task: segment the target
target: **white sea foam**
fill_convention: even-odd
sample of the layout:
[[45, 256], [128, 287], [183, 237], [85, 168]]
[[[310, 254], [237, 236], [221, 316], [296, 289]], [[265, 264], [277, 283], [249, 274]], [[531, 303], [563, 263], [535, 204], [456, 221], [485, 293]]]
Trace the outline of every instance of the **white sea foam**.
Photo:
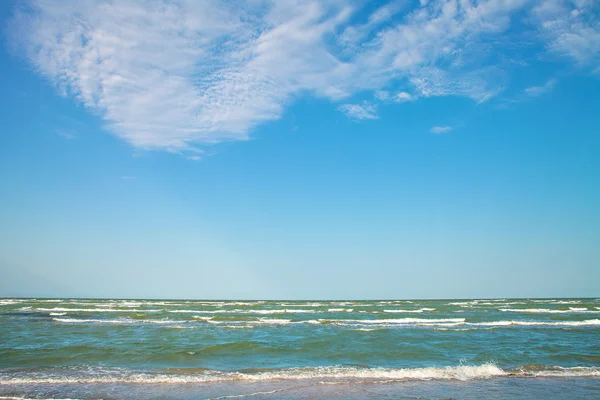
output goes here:
[[55, 322], [75, 324], [122, 324], [126, 325], [135, 324], [147, 324], [145, 323], [154, 324], [180, 324], [185, 323], [188, 321], [161, 320], [151, 320], [147, 319], [141, 320], [125, 318], [109, 319], [89, 319], [67, 318], [51, 318]]
[[471, 309], [472, 308], [479, 305], [480, 304], [476, 301], [466, 301], [462, 302], [451, 302], [447, 304], [449, 305], [458, 306], [462, 308], [467, 308]]
[[136, 322], [135, 320], [117, 319], [113, 320], [103, 319], [86, 319], [64, 318], [53, 318], [52, 320], [55, 322], [75, 324], [95, 324], [93, 323], [100, 324], [131, 324]]
[[234, 310], [234, 312], [244, 314], [275, 314], [296, 313], [315, 313], [315, 310], [297, 309], [262, 309], [260, 310]]
[[192, 316], [192, 318], [200, 320], [208, 321], [212, 319], [214, 317], [198, 316]]
[[398, 309], [384, 309], [383, 312], [390, 313], [421, 313], [425, 312], [434, 311], [437, 309], [433, 308], [421, 308], [419, 309], [412, 310]]
[[487, 322], [467, 323], [467, 325], [474, 326], [487, 326], [491, 327], [496, 326], [554, 326], [559, 327], [594, 326], [600, 326], [600, 319], [591, 319], [593, 320], [573, 321], [522, 321], [518, 320], [496, 321]]
[[414, 303], [413, 301], [405, 300], [391, 300], [389, 301], [380, 301], [376, 304], [382, 305], [397, 304], [407, 303], [410, 304]]
[[596, 313], [599, 311], [589, 310], [586, 308], [574, 308], [570, 307], [572, 308], [566, 310], [564, 309], [542, 309], [538, 308], [534, 309], [507, 309], [503, 308], [498, 310], [505, 312], [528, 313]]
[[537, 370], [519, 369], [517, 373], [519, 375], [531, 377], [600, 377], [600, 367], [582, 367], [582, 366], [566, 368], [564, 367], [555, 366], [542, 370]]
[[388, 319], [366, 320], [346, 320], [352, 322], [356, 322], [370, 324], [377, 324], [381, 323], [394, 324], [426, 324], [449, 323], [460, 323], [465, 322], [465, 318], [456, 318], [434, 319], [410, 318], [404, 318], [400, 319]]
[[0, 306], [7, 305], [19, 304], [20, 303], [25, 302], [25, 300], [17, 299], [1, 299], [0, 302]]
[[228, 329], [252, 329], [255, 327], [251, 325], [222, 325], [221, 328]]
[[259, 324], [269, 324], [282, 325], [286, 325], [292, 323], [292, 321], [288, 319], [284, 319], [266, 318], [260, 318], [259, 320], [255, 321], [248, 321], [245, 323], [252, 324], [256, 323]]
[[14, 385], [34, 383], [53, 384], [130, 383], [198, 383], [232, 381], [253, 381], [331, 379], [336, 380], [379, 380], [383, 379], [400, 381], [407, 380], [459, 380], [486, 379], [507, 375], [507, 373], [495, 365], [489, 363], [477, 366], [465, 366], [394, 369], [390, 368], [319, 367], [311, 368], [295, 368], [254, 373], [213, 371], [196, 374], [106, 374], [91, 374], [76, 376], [25, 376], [21, 374], [12, 376], [0, 376], [0, 384], [10, 384]]
[[205, 310], [181, 309], [179, 310], [166, 310], [167, 312], [172, 313], [202, 314], [258, 314], [262, 315], [277, 314], [284, 314], [289, 313], [293, 314], [298, 313], [320, 313], [324, 311], [320, 311], [309, 309], [259, 309], [253, 310], [235, 309]]
[[163, 310], [155, 309], [125, 309], [103, 308], [95, 308], [91, 309], [85, 308], [65, 308], [61, 307], [49, 308], [30, 308], [22, 307], [21, 310], [25, 311], [27, 310], [45, 312], [83, 312], [110, 313], [129, 313], [133, 312], [144, 313], [149, 313], [160, 312]]
[[591, 319], [579, 321], [542, 321], [520, 320], [505, 320], [481, 322], [466, 322], [465, 318], [444, 318], [436, 319], [414, 318], [386, 319], [320, 319], [302, 320], [296, 321], [289, 319], [263, 317], [251, 320], [214, 320], [214, 317], [202, 316], [192, 316], [193, 320], [147, 319], [118, 318], [114, 319], [97, 319], [63, 318], [57, 313], [56, 317], [52, 319], [54, 322], [76, 324], [120, 324], [124, 325], [139, 324], [179, 325], [191, 328], [198, 325], [192, 324], [194, 320], [221, 326], [242, 326], [269, 325], [292, 325], [307, 324], [316, 325], [320, 324], [354, 328], [370, 328], [375, 326], [379, 329], [386, 328], [418, 327], [445, 328], [458, 328], [462, 327], [477, 328], [526, 327], [587, 327], [600, 326], [600, 319]]
[[50, 373], [8, 374], [0, 374], [0, 385], [47, 384], [79, 384], [112, 383], [162, 384], [224, 382], [231, 381], [313, 380], [350, 381], [361, 381], [365, 382], [383, 380], [391, 381], [456, 380], [465, 381], [479, 379], [488, 379], [500, 377], [600, 377], [600, 367], [548, 367], [543, 370], [523, 368], [506, 371], [491, 363], [473, 366], [467, 365], [440, 367], [410, 368], [399, 369], [385, 368], [323, 367], [299, 368], [265, 371], [254, 373], [219, 371], [205, 371], [195, 374], [154, 374], [117, 372], [111, 373], [94, 373], [71, 375], [59, 375]]
[[[430, 319], [412, 318], [403, 318], [401, 319], [367, 319], [363, 320], [355, 319], [320, 319], [315, 323], [357, 327], [362, 327], [375, 325], [383, 327], [408, 326], [453, 326], [465, 323], [465, 318]], [[316, 322], [308, 322], [312, 324]]]
[[3, 396], [0, 396], [0, 400], [79, 400], [81, 399], [67, 398], [45, 398], [47, 399], [36, 397], [37, 398], [17, 397], [11, 396], [7, 397]]

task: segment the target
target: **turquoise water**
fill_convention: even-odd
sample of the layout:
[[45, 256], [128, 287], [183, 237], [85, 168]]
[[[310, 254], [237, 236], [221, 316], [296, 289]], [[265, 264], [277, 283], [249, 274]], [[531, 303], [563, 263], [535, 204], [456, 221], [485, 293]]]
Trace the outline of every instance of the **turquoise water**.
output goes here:
[[450, 398], [600, 398], [600, 299], [528, 299], [381, 301], [225, 301], [46, 299], [0, 299], [0, 396], [8, 398], [208, 398], [251, 395], [255, 398]]

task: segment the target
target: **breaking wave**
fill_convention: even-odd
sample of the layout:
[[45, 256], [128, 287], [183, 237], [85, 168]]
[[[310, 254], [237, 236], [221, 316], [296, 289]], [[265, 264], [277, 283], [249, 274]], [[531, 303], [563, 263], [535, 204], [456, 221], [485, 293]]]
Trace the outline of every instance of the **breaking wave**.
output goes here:
[[598, 313], [599, 311], [594, 310], [590, 310], [587, 308], [579, 308], [571, 307], [568, 309], [542, 309], [538, 308], [532, 309], [509, 309], [503, 308], [498, 310], [504, 312], [527, 313]]
[[112, 383], [161, 384], [186, 383], [203, 383], [231, 381], [317, 380], [350, 381], [382, 381], [454, 380], [465, 381], [477, 379], [487, 379], [501, 377], [600, 377], [600, 367], [573, 367], [569, 368], [554, 366], [524, 366], [505, 371], [492, 362], [480, 365], [465, 365], [442, 367], [404, 368], [365, 368], [333, 366], [323, 367], [296, 368], [273, 370], [218, 371], [212, 370], [201, 370], [195, 373], [164, 373], [119, 371], [66, 374], [44, 372], [14, 374], [0, 373], [0, 384], [7, 385], [42, 384], [79, 384]]

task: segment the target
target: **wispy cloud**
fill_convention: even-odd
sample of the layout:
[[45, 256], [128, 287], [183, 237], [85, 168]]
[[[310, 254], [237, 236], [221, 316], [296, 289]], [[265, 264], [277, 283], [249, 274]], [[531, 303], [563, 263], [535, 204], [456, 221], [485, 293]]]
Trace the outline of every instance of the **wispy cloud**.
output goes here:
[[532, 86], [525, 89], [525, 92], [528, 96], [535, 97], [542, 95], [551, 91], [555, 86], [558, 80], [554, 79], [549, 79], [544, 85], [538, 86]]
[[359, 120], [368, 119], [378, 119], [375, 106], [366, 102], [362, 104], [345, 104], [341, 105], [338, 109], [345, 114], [350, 118]]
[[71, 140], [76, 138], [78, 136], [77, 135], [74, 130], [56, 129], [53, 131], [58, 135], [66, 139]]
[[449, 132], [453, 130], [454, 128], [450, 126], [433, 126], [430, 130], [431, 133], [437, 134], [441, 134]]
[[[600, 54], [600, 19], [592, 1], [549, 0], [543, 3], [526, 0], [435, 0], [416, 3], [391, 1], [372, 11], [361, 9], [361, 3], [342, 0], [239, 1], [193, 0], [138, 2], [32, 0], [16, 9], [9, 31], [16, 49], [23, 52], [38, 72], [55, 84], [61, 94], [72, 97], [102, 118], [111, 132], [139, 149], [160, 149], [184, 154], [191, 158], [199, 158], [203, 147], [222, 142], [248, 140], [253, 129], [263, 122], [280, 118], [286, 106], [300, 96], [314, 96], [345, 104], [339, 108], [353, 118], [376, 118], [375, 111], [347, 100], [355, 94], [372, 91], [377, 99], [390, 103], [437, 96], [464, 96], [481, 103], [498, 94], [507, 83], [510, 70], [501, 62], [513, 46], [511, 28], [512, 21], [552, 53], [584, 65], [596, 62]], [[511, 68], [518, 65], [519, 49], [509, 56]]]

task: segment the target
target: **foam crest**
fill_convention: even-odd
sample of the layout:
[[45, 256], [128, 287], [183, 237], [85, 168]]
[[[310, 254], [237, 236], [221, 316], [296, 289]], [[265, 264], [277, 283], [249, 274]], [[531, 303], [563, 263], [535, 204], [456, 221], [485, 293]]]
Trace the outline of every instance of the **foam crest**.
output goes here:
[[18, 304], [24, 302], [24, 300], [16, 299], [3, 299], [1, 300], [0, 301], [0, 306]]
[[454, 326], [466, 323], [464, 318], [427, 319], [421, 318], [402, 318], [400, 319], [366, 319], [362, 320], [358, 319], [323, 319], [307, 321], [306, 322], [311, 323], [330, 324], [342, 326], [362, 327], [376, 325], [382, 327], [392, 327], [397, 326], [401, 327], [414, 326], [430, 327], [439, 326]]
[[504, 312], [527, 313], [559, 313], [557, 314], [564, 313], [596, 313], [599, 311], [590, 310], [586, 308], [575, 308], [571, 307], [568, 309], [547, 309], [543, 308], [527, 309], [509, 309], [503, 308], [498, 310]]
[[67, 398], [62, 398], [64, 399], [58, 398], [41, 398], [35, 397], [37, 398], [17, 397], [11, 396], [7, 397], [3, 396], [0, 396], [0, 400], [79, 400], [81, 399]]
[[319, 311], [310, 309], [258, 309], [254, 310], [234, 309], [226, 310], [228, 309], [216, 310], [205, 310], [183, 309], [178, 310], [167, 310], [167, 312], [172, 313], [214, 314], [254, 314], [267, 315], [271, 314], [302, 313], [319, 313], [323, 311]]
[[[113, 372], [91, 371], [65, 375], [51, 372], [15, 373], [0, 373], [0, 385], [52, 384], [132, 383], [137, 384], [167, 384], [202, 383], [236, 381], [318, 380], [322, 383], [336, 382], [400, 381], [456, 380], [463, 381], [504, 377], [527, 377], [531, 378], [560, 377], [600, 377], [600, 367], [523, 366], [510, 370], [504, 370], [493, 363], [486, 363], [481, 365], [465, 365], [441, 367], [407, 368], [366, 368], [330, 366], [259, 371], [254, 373], [241, 371], [236, 372], [207, 370], [196, 373], [181, 374], [128, 372], [123, 370]], [[0, 399], [21, 399], [13, 397], [0, 397]]]
[[479, 304], [477, 303], [479, 302], [475, 300], [473, 301], [469, 301], [455, 302], [451, 302], [447, 304], [449, 305], [460, 306], [462, 307], [467, 306], [471, 306]]
[[600, 377], [600, 367], [586, 367], [580, 366], [567, 368], [567, 367], [554, 366], [552, 367], [533, 368], [523, 367], [518, 369], [518, 374], [523, 376], [532, 377]]
[[140, 320], [124, 318], [112, 319], [88, 319], [66, 318], [51, 318], [54, 322], [74, 324], [120, 324], [125, 325], [145, 323], [165, 325], [163, 324], [181, 324], [187, 321], [163, 320], [150, 320], [148, 319]]
[[49, 375], [36, 374], [32, 376], [19, 375], [7, 376], [0, 376], [0, 384], [10, 385], [34, 384], [82, 384], [105, 383], [132, 383], [145, 384], [199, 383], [233, 381], [313, 380], [383, 380], [401, 381], [406, 380], [459, 380], [486, 379], [507, 375], [507, 373], [492, 363], [488, 363], [477, 366], [469, 366], [465, 365], [444, 367], [410, 368], [401, 369], [385, 368], [324, 367], [297, 368], [263, 371], [254, 373], [242, 372], [206, 371], [196, 374], [164, 374], [134, 373], [100, 374], [94, 373], [71, 376]]
[[455, 323], [464, 323], [466, 319], [462, 318], [451, 318], [435, 319], [413, 318], [403, 318], [401, 319], [387, 319], [365, 320], [346, 320], [349, 322], [356, 322], [368, 324], [437, 324], [444, 323], [442, 324]]
[[143, 313], [156, 312], [160, 312], [163, 310], [155, 309], [126, 309], [104, 308], [67, 308], [63, 307], [47, 308], [26, 308], [24, 307], [20, 310], [27, 311], [52, 312], [83, 312], [110, 313], [125, 313], [136, 312]]
[[398, 309], [384, 309], [383, 312], [390, 313], [421, 313], [425, 312], [434, 311], [437, 309], [433, 308], [421, 308], [419, 309], [412, 310]]
[[517, 320], [495, 321], [487, 322], [469, 323], [466, 325], [475, 326], [487, 326], [491, 327], [498, 326], [544, 326], [567, 327], [590, 326], [600, 326], [600, 319], [592, 319], [594, 320], [572, 321], [523, 321]]

